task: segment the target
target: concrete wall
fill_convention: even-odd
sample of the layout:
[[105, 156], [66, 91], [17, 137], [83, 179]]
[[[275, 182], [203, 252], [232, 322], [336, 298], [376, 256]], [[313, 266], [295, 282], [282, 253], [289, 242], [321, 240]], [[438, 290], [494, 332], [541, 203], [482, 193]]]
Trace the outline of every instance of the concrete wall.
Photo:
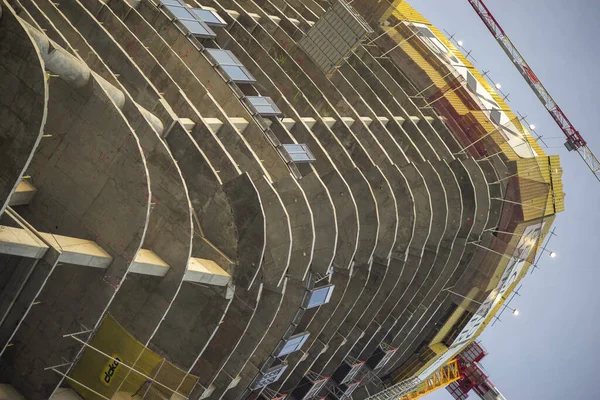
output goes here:
[[[94, 78], [85, 88], [75, 90], [59, 79], [51, 79], [47, 128], [53, 132], [52, 140], [43, 141], [28, 171], [38, 191], [34, 200], [22, 213], [38, 230], [94, 240], [113, 257], [113, 262], [106, 271], [76, 267], [56, 269], [44, 287], [42, 294], [46, 300], [35, 309], [36, 313], [26, 317], [27, 324], [21, 327], [16, 338], [22, 340], [35, 332], [36, 341], [27, 340], [17, 350], [21, 357], [45, 355], [42, 359], [59, 361], [61, 356], [72, 358], [78, 346], [71, 340], [55, 340], [81, 324], [93, 327], [122, 282], [128, 266], [141, 246], [148, 221], [151, 199], [147, 169], [141, 146], [135, 134], [111, 99]], [[50, 378], [39, 364], [34, 371], [28, 370], [18, 372], [25, 375], [40, 374], [47, 376], [37, 381], [42, 385], [23, 392], [35, 397], [34, 393], [47, 393], [53, 389], [47, 382], [57, 382], [59, 377], [54, 375]], [[38, 324], [49, 316], [59, 314], [64, 317], [55, 321], [52, 329], [38, 328]]]
[[2, 214], [31, 160], [34, 152], [44, 132], [48, 97], [48, 86], [44, 69], [44, 64], [37, 48], [32, 39], [17, 18], [11, 7], [5, 4], [0, 4], [2, 14], [0, 20], [0, 28], [3, 33], [0, 44], [0, 120], [3, 121], [0, 127], [0, 159], [2, 163], [0, 170], [0, 215]]

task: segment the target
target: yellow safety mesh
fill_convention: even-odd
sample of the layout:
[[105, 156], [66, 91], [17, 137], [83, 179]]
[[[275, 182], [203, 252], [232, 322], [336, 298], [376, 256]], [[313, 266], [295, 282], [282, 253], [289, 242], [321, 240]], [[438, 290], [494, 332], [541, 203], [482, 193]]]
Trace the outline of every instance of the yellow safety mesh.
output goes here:
[[[498, 190], [491, 191], [490, 207], [495, 212], [489, 217], [499, 219], [498, 226], [488, 227], [494, 236], [483, 243], [476, 243], [487, 250], [468, 287], [456, 287], [465, 296], [482, 302], [494, 292], [503, 294], [497, 303], [488, 303], [492, 308], [490, 312], [482, 311], [479, 319], [486, 317], [482, 325], [474, 324], [456, 342], [458, 347], [476, 338], [499, 310], [531, 266], [553, 222], [555, 213], [564, 210], [564, 197], [561, 179], [562, 172], [558, 156], [548, 156], [488, 81], [450, 41], [407, 3], [403, 2], [396, 6], [389, 21], [388, 37], [398, 44], [399, 50], [391, 50], [386, 42], [384, 50], [388, 50], [389, 56], [400, 68], [404, 67], [427, 104], [434, 108], [470, 155], [479, 159], [499, 153], [507, 167], [506, 171], [495, 169]], [[392, 375], [395, 381], [415, 376], [445, 356], [434, 351], [444, 337], [449, 341], [461, 331], [466, 318], [470, 321], [470, 312], [479, 312], [479, 305], [468, 308], [459, 307], [442, 328], [444, 335], [439, 335], [420, 347], [418, 353], [410, 356]], [[466, 81], [448, 64], [457, 62], [452, 56], [457, 57], [508, 118], [509, 122], [502, 125], [505, 117], [492, 116], [489, 101], [483, 102], [468, 86]], [[426, 24], [431, 32], [450, 52], [446, 54], [438, 43], [422, 36], [410, 22]], [[506, 280], [506, 271], [519, 272], [515, 280]], [[464, 299], [457, 297], [457, 301], [464, 303]], [[487, 176], [491, 183], [494, 177]]]
[[[428, 55], [428, 51], [423, 48], [423, 43], [418, 39], [410, 37], [415, 31], [414, 27], [402, 24], [388, 31], [392, 39], [400, 44], [402, 51], [412, 59], [426, 74], [435, 87], [439, 90], [426, 100], [430, 101], [440, 96], [444, 97], [448, 104], [459, 117], [469, 117], [468, 113], [472, 115], [480, 125], [482, 134], [493, 130], [494, 126], [485, 113], [479, 110], [479, 106], [474, 106], [468, 103], [469, 96], [461, 95], [461, 91], [448, 91], [444, 93], [440, 92], [449, 84], [447, 68], [441, 65], [437, 59]], [[524, 139], [529, 143], [531, 148], [537, 155], [542, 156], [547, 155], [537, 142], [522, 125], [503, 99], [482, 75], [471, 63], [445, 36], [417, 11], [404, 1], [396, 5], [392, 13], [397, 20], [425, 24], [442, 44], [446, 46], [449, 51], [464, 64], [478, 82], [491, 96], [508, 118], [515, 121], [514, 125], [519, 132], [524, 135]], [[497, 144], [497, 148], [505, 153], [509, 160], [517, 160], [521, 158], [505, 140], [500, 140]]]
[[[107, 314], [103, 321], [73, 370], [69, 382], [75, 390], [86, 399], [98, 400], [104, 398], [112, 398], [118, 391], [120, 395], [139, 396], [156, 394], [157, 392], [169, 399], [179, 386], [178, 393], [187, 396], [191, 391], [197, 377], [190, 375], [168, 362], [164, 358], [147, 348], [124, 329], [111, 315]], [[119, 359], [121, 363], [117, 363], [103, 354]], [[94, 391], [89, 390], [81, 385], [85, 385]], [[132, 366], [134, 371], [125, 366]]]

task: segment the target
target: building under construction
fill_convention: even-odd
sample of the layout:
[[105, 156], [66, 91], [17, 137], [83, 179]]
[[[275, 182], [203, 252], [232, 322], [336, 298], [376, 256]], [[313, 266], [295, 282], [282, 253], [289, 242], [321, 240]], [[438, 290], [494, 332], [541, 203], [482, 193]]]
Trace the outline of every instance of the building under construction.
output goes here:
[[[0, 0], [0, 399], [283, 399], [361, 399], [405, 385], [402, 394], [415, 393], [424, 381], [442, 387], [448, 380], [431, 380], [471, 344], [494, 317], [527, 272], [564, 201], [558, 156], [548, 156], [497, 92], [444, 35], [404, 1], [339, 0]], [[464, 394], [477, 385], [453, 377]]]

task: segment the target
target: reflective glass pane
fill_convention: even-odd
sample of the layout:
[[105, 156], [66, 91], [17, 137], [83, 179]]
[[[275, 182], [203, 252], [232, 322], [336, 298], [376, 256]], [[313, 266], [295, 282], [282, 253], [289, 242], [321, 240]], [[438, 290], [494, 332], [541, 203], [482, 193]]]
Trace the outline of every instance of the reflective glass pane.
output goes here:
[[220, 26], [227, 26], [227, 24], [218, 14], [211, 10], [208, 10], [195, 8], [191, 10], [197, 15], [202, 21], [209, 25]]
[[312, 161], [313, 159], [305, 153], [292, 153], [290, 155], [293, 161], [297, 162], [304, 161]]
[[259, 114], [264, 115], [273, 116], [271, 115], [276, 115], [280, 114], [279, 112], [273, 109], [273, 107], [269, 106], [254, 106], [255, 109]]
[[183, 20], [179, 20], [193, 35], [208, 38], [215, 38], [216, 34], [205, 25], [197, 21]]
[[277, 381], [285, 371], [287, 367], [287, 364], [282, 364], [277, 366], [269, 368], [266, 372], [259, 374], [259, 375], [250, 386], [251, 389], [254, 390], [268, 385]]
[[294, 153], [305, 153], [305, 149], [303, 145], [299, 144], [285, 144], [284, 146], [287, 152], [291, 154]]
[[278, 356], [283, 356], [298, 350], [303, 346], [308, 337], [309, 337], [310, 333], [306, 332], [308, 333], [301, 334], [295, 337], [290, 338], [278, 354]]
[[255, 82], [255, 79], [241, 67], [228, 65], [221, 65], [221, 66], [225, 72], [229, 77], [229, 78], [235, 82], [244, 82], [251, 83]]
[[431, 38], [435, 38], [435, 35], [426, 27], [417, 26], [418, 29], [420, 34], [425, 37]]
[[498, 125], [500, 124], [501, 114], [498, 110], [494, 109], [493, 109], [490, 114], [490, 118], [494, 123]]
[[207, 49], [210, 55], [214, 58], [217, 63], [224, 65], [242, 65], [237, 59], [231, 52], [227, 50], [217, 49]]
[[280, 357], [291, 353], [295, 351], [296, 350], [295, 346], [287, 344], [281, 349], [282, 350], [278, 353], [278, 357]]
[[294, 346], [302, 342], [303, 340], [303, 336], [302, 336], [294, 338], [295, 337], [293, 337], [288, 340], [287, 345], [292, 345]]
[[330, 291], [333, 290], [333, 286], [327, 286], [322, 288], [314, 290], [309, 301], [307, 308], [310, 308], [322, 305], [328, 301], [330, 297]]
[[468, 71], [466, 75], [467, 77], [467, 85], [469, 89], [473, 92], [476, 92], [477, 88], [477, 82], [474, 76], [469, 72]]
[[165, 5], [173, 5], [184, 6], [177, 0], [161, 0], [161, 2]]
[[167, 5], [166, 7], [176, 18], [181, 19], [193, 20], [194, 21], [196, 20], [195, 16], [185, 7]]
[[271, 103], [269, 102], [267, 97], [257, 96], [247, 96], [248, 100], [254, 105], [256, 106], [263, 105], [270, 105]]

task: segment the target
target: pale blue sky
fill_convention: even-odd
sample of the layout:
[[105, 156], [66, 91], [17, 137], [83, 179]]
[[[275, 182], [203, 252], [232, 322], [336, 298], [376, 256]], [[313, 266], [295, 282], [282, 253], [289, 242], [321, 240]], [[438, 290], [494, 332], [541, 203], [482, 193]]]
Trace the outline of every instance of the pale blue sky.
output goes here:
[[[600, 266], [598, 262], [600, 243], [597, 230], [600, 225], [600, 184], [575, 152], [568, 153], [562, 146], [563, 139], [547, 139], [548, 152], [561, 155], [567, 210], [559, 215], [555, 223], [557, 235], [548, 247], [558, 253], [558, 258], [543, 257], [538, 270], [523, 281], [522, 295], [511, 304], [521, 311], [517, 318], [506, 312], [500, 324], [488, 329], [481, 337], [490, 354], [482, 361], [492, 381], [509, 400], [587, 400], [600, 398], [597, 387], [598, 347], [600, 332]], [[598, 99], [600, 55], [600, 0], [487, 0], [486, 4], [560, 106], [587, 141], [589, 146], [600, 156], [600, 135], [598, 127], [600, 104]], [[528, 117], [528, 122], [536, 124], [536, 131], [547, 138], [561, 137], [562, 133], [474, 12], [467, 0], [411, 0], [411, 4], [439, 28], [455, 34], [473, 54], [480, 70], [489, 70], [494, 81], [502, 84], [503, 91], [510, 94], [510, 106]], [[451, 396], [443, 389], [429, 396], [426, 400], [450, 400]]]

